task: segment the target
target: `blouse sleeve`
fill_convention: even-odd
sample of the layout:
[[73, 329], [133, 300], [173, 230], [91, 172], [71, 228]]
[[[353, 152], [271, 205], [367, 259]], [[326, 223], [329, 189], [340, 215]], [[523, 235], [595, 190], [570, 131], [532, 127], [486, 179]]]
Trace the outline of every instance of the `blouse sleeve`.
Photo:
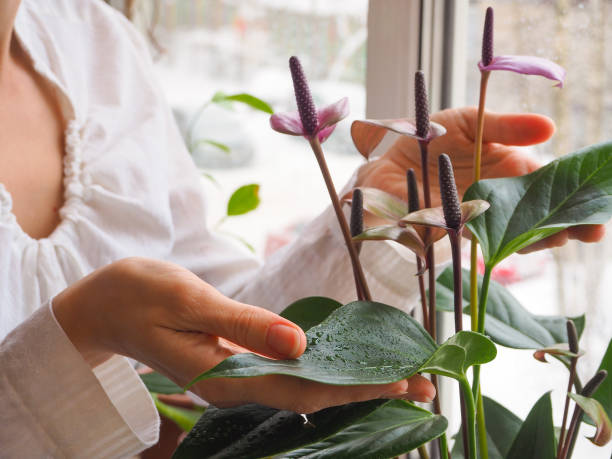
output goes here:
[[130, 456], [157, 442], [159, 420], [155, 407], [142, 382], [125, 358], [116, 356], [92, 371], [57, 323], [49, 306], [44, 306], [39, 309], [0, 343], [0, 432], [1, 457], [9, 458], [38, 457], [77, 457], [100, 458]]

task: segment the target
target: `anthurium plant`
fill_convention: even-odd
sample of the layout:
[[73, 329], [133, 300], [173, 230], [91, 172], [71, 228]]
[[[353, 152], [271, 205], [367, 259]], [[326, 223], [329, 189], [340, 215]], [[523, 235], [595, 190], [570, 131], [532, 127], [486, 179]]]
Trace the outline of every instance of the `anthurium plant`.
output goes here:
[[[447, 418], [455, 413], [441, 413], [439, 403], [433, 403], [433, 413], [411, 402], [379, 399], [333, 407], [307, 415], [251, 404], [222, 410], [211, 406], [203, 413], [175, 412], [160, 404], [162, 412], [190, 432], [175, 451], [174, 458], [248, 458], [271, 457], [390, 458], [415, 449], [423, 459], [433, 452], [443, 458], [565, 459], [571, 457], [582, 423], [596, 426], [591, 442], [605, 446], [612, 434], [612, 380], [606, 376], [612, 369], [612, 341], [597, 372], [584, 384], [575, 372], [582, 354], [579, 343], [586, 317], [541, 316], [532, 313], [501, 285], [491, 279], [492, 269], [503, 259], [525, 247], [574, 225], [606, 223], [612, 215], [612, 142], [589, 146], [560, 158], [525, 176], [480, 180], [480, 161], [486, 81], [494, 69], [544, 76], [562, 85], [564, 70], [541, 57], [493, 56], [493, 10], [489, 8], [485, 20], [482, 61], [478, 64], [482, 78], [473, 181], [460, 203], [450, 157], [442, 154], [438, 159], [441, 208], [432, 207], [428, 168], [428, 143], [446, 132], [444, 127], [430, 122], [424, 74], [418, 71], [415, 80], [416, 119], [363, 120], [354, 122], [351, 132], [357, 150], [367, 159], [388, 130], [417, 139], [421, 151], [423, 200], [419, 201], [416, 172], [406, 171], [407, 202], [377, 189], [355, 189], [347, 200], [351, 206], [351, 220], [347, 222], [327, 167], [322, 145], [349, 110], [346, 98], [320, 110], [314, 105], [304, 72], [297, 57], [289, 61], [298, 112], [271, 116], [270, 127], [282, 133], [305, 137], [320, 166], [350, 258], [355, 282], [355, 301], [343, 305], [330, 298], [308, 297], [288, 306], [282, 315], [304, 328], [309, 344], [303, 355], [295, 360], [276, 360], [249, 353], [234, 355], [195, 378], [188, 387], [200, 380], [215, 378], [241, 378], [280, 374], [336, 385], [382, 384], [398, 381], [420, 373], [430, 376], [435, 386], [437, 374], [456, 379], [461, 402], [461, 430], [450, 445]], [[498, 346], [517, 349], [532, 349], [537, 359], [555, 358], [568, 369], [568, 382], [562, 426], [553, 425], [551, 393], [543, 393], [524, 421], [498, 402], [481, 395], [480, 367], [496, 358]], [[416, 255], [422, 314], [420, 320], [372, 298], [359, 258], [361, 243], [385, 239], [407, 246]], [[466, 227], [472, 237], [472, 255], [480, 245], [485, 267], [483, 276], [461, 267], [460, 248]], [[452, 266], [436, 274], [432, 246], [447, 235], [452, 247]], [[437, 339], [435, 317], [440, 310], [454, 313], [455, 334], [441, 344]], [[170, 393], [184, 391], [158, 374], [143, 376], [152, 393]], [[363, 213], [376, 215], [384, 224], [374, 227], [364, 227]], [[464, 329], [463, 314], [471, 315], [470, 326]]]

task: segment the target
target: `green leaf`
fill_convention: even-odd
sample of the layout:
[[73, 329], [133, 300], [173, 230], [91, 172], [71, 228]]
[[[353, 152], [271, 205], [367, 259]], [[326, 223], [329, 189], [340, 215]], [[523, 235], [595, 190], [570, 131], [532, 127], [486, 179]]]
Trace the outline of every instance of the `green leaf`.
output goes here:
[[205, 144], [213, 146], [222, 151], [228, 154], [232, 151], [231, 150], [230, 147], [225, 144], [209, 139], [200, 139], [192, 144], [191, 149], [191, 151], [193, 151], [200, 145]]
[[550, 393], [546, 393], [538, 400], [523, 423], [513, 442], [506, 459], [554, 459], [556, 454], [556, 446], [555, 435], [552, 416], [552, 407]]
[[386, 400], [373, 400], [365, 402], [355, 403], [329, 408], [307, 415], [306, 419], [300, 414], [253, 404], [225, 409], [210, 407], [174, 453], [173, 459], [198, 459], [203, 457], [228, 458], [257, 458], [275, 455], [321, 441], [366, 416], [388, 401]]
[[419, 323], [400, 310], [380, 303], [357, 301], [334, 310], [323, 322], [307, 331], [308, 347], [302, 356], [293, 360], [275, 360], [249, 353], [234, 355], [196, 378], [190, 385], [200, 380], [219, 377], [248, 377], [275, 374], [284, 374], [329, 384], [340, 385], [381, 384], [394, 382], [414, 375], [436, 350], [436, 345]]
[[[506, 347], [517, 349], [539, 349], [552, 346], [557, 343], [567, 342], [566, 317], [560, 316], [549, 316], [535, 315], [526, 310], [506, 288], [491, 279], [489, 289], [486, 314], [485, 333], [496, 343]], [[438, 308], [450, 312], [454, 310], [452, 267], [448, 267], [438, 277], [436, 285], [436, 303]], [[469, 314], [469, 291], [469, 271], [464, 269], [462, 275], [464, 303], [464, 312]], [[585, 318], [584, 315], [570, 318], [575, 323], [579, 337], [584, 330]], [[482, 286], [482, 276], [478, 275], [479, 293]]]
[[[505, 459], [511, 447], [513, 441], [519, 431], [523, 421], [503, 406], [490, 398], [483, 396], [483, 403], [484, 407], [489, 459]], [[453, 459], [464, 459], [463, 444], [461, 440], [461, 431], [455, 435], [456, 439], [453, 447], [451, 455]]]
[[248, 93], [239, 93], [231, 95], [227, 95], [221, 92], [216, 92], [211, 99], [212, 102], [226, 107], [228, 103], [237, 102], [244, 104], [256, 110], [271, 114], [275, 113], [268, 103]]
[[141, 374], [140, 377], [146, 387], [150, 392], [168, 395], [177, 394], [181, 394], [185, 392], [182, 387], [179, 386], [162, 374], [155, 372], [149, 372], [151, 373]]
[[602, 224], [607, 222], [612, 214], [612, 141], [588, 147], [554, 161], [530, 174], [518, 177], [482, 180], [472, 185], [464, 195], [464, 200], [484, 199], [491, 204], [491, 209], [467, 225], [480, 242], [486, 266], [491, 267], [516, 251], [568, 227], [583, 224]]
[[[593, 392], [592, 398], [598, 401], [604, 408], [609, 418], [612, 418], [612, 340], [610, 340], [609, 344], [597, 371], [604, 370], [608, 371], [608, 375], [594, 393]], [[586, 415], [584, 419], [587, 419]]]
[[592, 398], [582, 396], [571, 392], [568, 396], [575, 401], [591, 419], [595, 421], [596, 429], [595, 435], [588, 439], [598, 446], [604, 446], [609, 442], [612, 434], [612, 424], [602, 405], [596, 400]]
[[456, 379], [463, 379], [467, 370], [470, 366], [484, 364], [491, 361], [496, 357], [497, 351], [493, 342], [483, 335], [472, 331], [460, 331], [449, 339], [439, 347], [429, 360], [421, 367], [420, 371], [437, 374], [450, 377]]
[[389, 402], [358, 422], [321, 442], [307, 446], [283, 455], [284, 458], [307, 458], [311, 459], [328, 458], [338, 459], [367, 458], [390, 458], [411, 451], [443, 434], [448, 426], [445, 418], [431, 413], [410, 403], [399, 400]]
[[227, 215], [232, 216], [243, 215], [257, 208], [260, 202], [260, 199], [258, 194], [260, 186], [257, 184], [250, 184], [239, 187], [230, 197], [227, 208]]
[[199, 419], [205, 411], [205, 408], [195, 409], [189, 409], [172, 406], [160, 401], [158, 397], [154, 394], [152, 395], [155, 405], [161, 415], [172, 421], [185, 432], [189, 432], [196, 424]]
[[293, 303], [282, 311], [280, 315], [296, 324], [306, 331], [325, 320], [332, 312], [342, 306], [342, 304], [330, 298], [317, 296], [311, 297], [303, 298]]

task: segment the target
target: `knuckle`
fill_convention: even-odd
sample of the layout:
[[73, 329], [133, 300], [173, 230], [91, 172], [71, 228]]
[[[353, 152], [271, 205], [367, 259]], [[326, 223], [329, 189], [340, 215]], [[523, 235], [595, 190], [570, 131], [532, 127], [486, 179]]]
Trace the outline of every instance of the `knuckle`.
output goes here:
[[252, 331], [257, 320], [257, 313], [253, 308], [243, 307], [238, 312], [232, 322], [230, 334], [238, 341], [238, 343], [248, 347], [252, 344], [251, 342]]

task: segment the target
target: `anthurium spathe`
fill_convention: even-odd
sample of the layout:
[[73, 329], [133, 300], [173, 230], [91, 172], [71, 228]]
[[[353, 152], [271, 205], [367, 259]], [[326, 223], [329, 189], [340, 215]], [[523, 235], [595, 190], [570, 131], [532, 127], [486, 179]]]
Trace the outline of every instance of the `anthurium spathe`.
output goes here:
[[349, 112], [349, 106], [347, 97], [341, 99], [335, 103], [326, 106], [321, 109], [316, 108], [312, 99], [310, 91], [299, 60], [294, 55], [289, 61], [296, 99], [298, 106], [298, 111], [294, 112], [274, 114], [270, 118], [270, 125], [275, 131], [291, 135], [309, 138], [316, 136], [321, 144], [329, 137], [335, 128], [336, 124], [347, 116]]
[[477, 64], [482, 73], [497, 70], [501, 70], [510, 71], [521, 74], [532, 75], [538, 75], [558, 82], [554, 85], [562, 88], [565, 75], [565, 70], [557, 64], [541, 57], [529, 56], [507, 55], [493, 56], [493, 7], [488, 7], [486, 12], [484, 29], [483, 33], [482, 56], [482, 60]]

